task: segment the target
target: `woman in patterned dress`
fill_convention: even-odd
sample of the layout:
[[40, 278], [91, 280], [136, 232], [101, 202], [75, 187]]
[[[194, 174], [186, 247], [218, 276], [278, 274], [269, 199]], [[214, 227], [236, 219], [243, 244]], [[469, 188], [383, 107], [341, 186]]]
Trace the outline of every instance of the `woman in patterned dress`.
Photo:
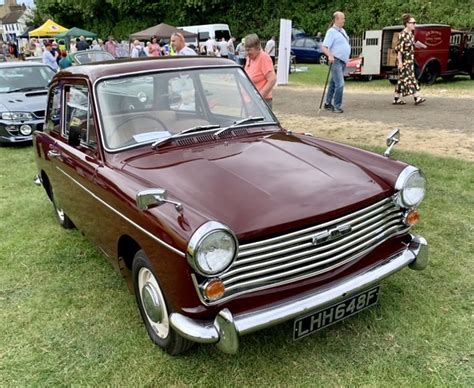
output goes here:
[[421, 104], [427, 100], [419, 95], [420, 88], [415, 76], [414, 65], [415, 47], [422, 48], [427, 48], [424, 44], [420, 42], [415, 43], [414, 34], [416, 23], [415, 19], [409, 14], [403, 14], [402, 19], [405, 28], [399, 35], [399, 39], [395, 49], [397, 53], [399, 77], [395, 90], [393, 105], [406, 105], [405, 101], [400, 96], [414, 95], [415, 105]]

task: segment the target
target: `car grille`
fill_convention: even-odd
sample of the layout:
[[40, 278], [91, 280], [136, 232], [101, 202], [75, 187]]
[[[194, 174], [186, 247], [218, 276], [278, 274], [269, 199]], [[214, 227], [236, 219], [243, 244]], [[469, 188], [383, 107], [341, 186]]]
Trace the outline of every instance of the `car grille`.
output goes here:
[[[240, 245], [238, 255], [230, 269], [220, 276], [225, 286], [225, 298], [233, 295], [289, 283], [302, 279], [322, 274], [335, 269], [354, 260], [373, 249], [378, 245], [392, 236], [406, 232], [409, 228], [403, 221], [404, 215], [402, 210], [395, 205], [391, 198], [387, 198], [373, 205], [332, 221], [264, 240], [246, 244]], [[329, 237], [325, 242], [321, 236], [327, 236], [332, 231], [334, 238]], [[319, 240], [313, 245], [314, 236], [319, 236]]]
[[40, 119], [45, 117], [45, 112], [44, 110], [40, 110], [38, 111], [34, 111], [33, 113], [37, 118], [41, 118]]

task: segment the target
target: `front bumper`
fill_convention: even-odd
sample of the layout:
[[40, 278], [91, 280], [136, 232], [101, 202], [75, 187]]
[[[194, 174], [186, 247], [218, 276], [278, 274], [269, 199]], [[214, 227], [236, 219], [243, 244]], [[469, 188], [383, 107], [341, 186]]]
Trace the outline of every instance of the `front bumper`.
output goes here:
[[423, 270], [428, 264], [428, 244], [422, 236], [412, 236], [412, 240], [405, 250], [387, 259], [366, 271], [345, 279], [338, 283], [332, 284], [326, 289], [318, 289], [313, 292], [292, 300], [279, 303], [246, 313], [242, 313], [234, 316], [228, 309], [221, 310], [213, 321], [202, 321], [194, 320], [178, 313], [171, 313], [170, 318], [171, 326], [182, 336], [194, 342], [211, 344], [215, 343], [219, 349], [226, 353], [235, 354], [238, 350], [240, 336], [273, 326], [331, 305], [358, 293], [378, 283], [383, 279], [402, 269], [407, 266], [415, 270]]
[[[32, 142], [32, 133], [36, 130], [42, 131], [43, 127], [44, 119], [33, 119], [35, 120], [23, 121], [12, 121], [0, 120], [0, 143], [15, 143]], [[20, 133], [19, 128], [23, 125], [27, 125], [31, 127], [31, 134], [25, 136]]]

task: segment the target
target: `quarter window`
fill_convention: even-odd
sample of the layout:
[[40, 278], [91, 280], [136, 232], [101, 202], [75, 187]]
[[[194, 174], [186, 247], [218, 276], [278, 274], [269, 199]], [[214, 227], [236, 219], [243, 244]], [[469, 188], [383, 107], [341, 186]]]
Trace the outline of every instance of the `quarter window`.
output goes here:
[[46, 118], [46, 125], [44, 131], [48, 133], [54, 130], [58, 130], [60, 124], [61, 108], [61, 93], [60, 88], [57, 86], [50, 89], [48, 101], [47, 113]]
[[66, 110], [65, 113], [65, 124], [63, 130], [63, 135], [67, 140], [71, 127], [79, 127], [80, 131], [81, 144], [95, 149], [97, 142], [96, 132], [92, 116], [91, 106], [89, 98], [89, 91], [87, 86], [66, 86], [65, 91]]

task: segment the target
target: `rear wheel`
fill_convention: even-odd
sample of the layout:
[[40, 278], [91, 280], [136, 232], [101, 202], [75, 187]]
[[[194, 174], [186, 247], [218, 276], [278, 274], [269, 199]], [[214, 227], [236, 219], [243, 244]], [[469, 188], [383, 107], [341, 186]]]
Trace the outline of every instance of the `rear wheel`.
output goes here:
[[57, 203], [52, 186], [50, 186], [50, 193], [51, 199], [55, 213], [57, 219], [59, 223], [63, 228], [68, 229], [72, 229], [75, 227], [73, 223], [64, 211]]
[[434, 62], [430, 62], [425, 68], [422, 75], [421, 80], [424, 83], [428, 85], [432, 85], [436, 80], [439, 75], [440, 71], [438, 63]]
[[396, 85], [398, 82], [398, 80], [396, 79], [389, 79], [389, 81], [392, 85]]
[[143, 250], [139, 250], [135, 255], [132, 268], [134, 287], [137, 303], [143, 320], [148, 333], [152, 341], [168, 353], [172, 355], [177, 355], [185, 351], [191, 347], [194, 343], [178, 335], [171, 326], [169, 319], [169, 310], [166, 303], [165, 296], [160, 286], [151, 264]]
[[328, 60], [327, 56], [323, 54], [324, 55], [321, 55], [319, 59], [319, 63], [322, 65], [326, 65], [328, 64]]

